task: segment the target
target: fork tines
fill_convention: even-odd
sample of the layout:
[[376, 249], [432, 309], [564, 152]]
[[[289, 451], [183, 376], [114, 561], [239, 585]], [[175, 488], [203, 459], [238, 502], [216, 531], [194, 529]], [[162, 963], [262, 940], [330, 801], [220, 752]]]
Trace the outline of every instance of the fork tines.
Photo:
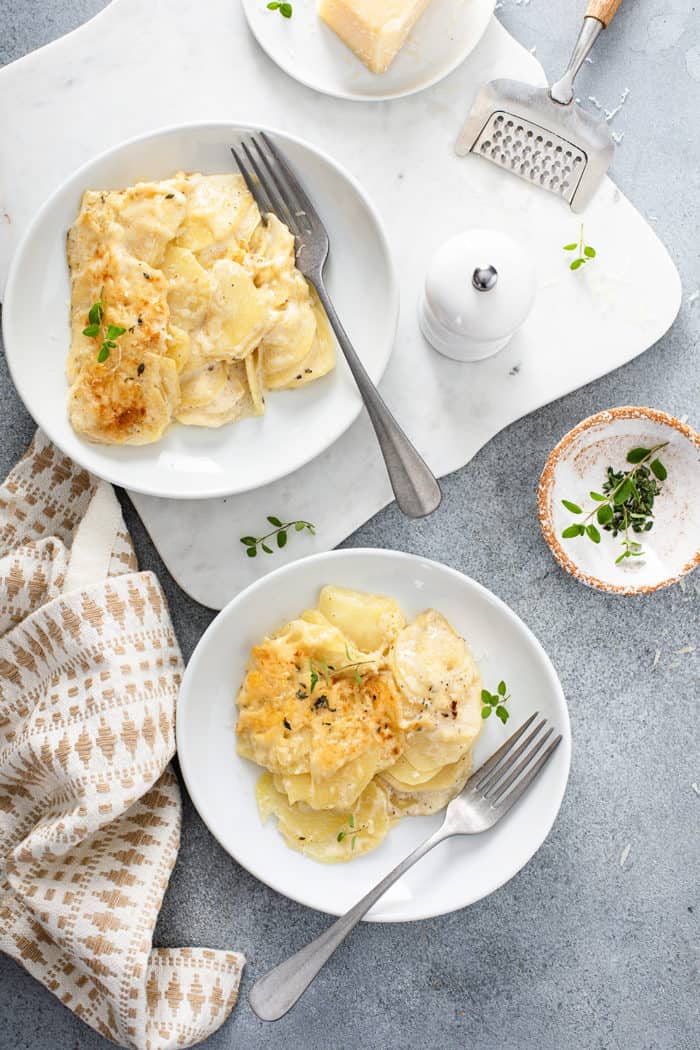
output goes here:
[[285, 223], [295, 237], [300, 238], [303, 234], [312, 232], [315, 218], [315, 212], [302, 186], [284, 156], [263, 131], [256, 135], [251, 135], [248, 141], [241, 140], [239, 148], [231, 147], [231, 152], [251, 194], [256, 202], [264, 222], [268, 213], [273, 213]]
[[550, 741], [554, 730], [551, 726], [547, 728], [547, 719], [543, 718], [528, 732], [540, 713], [536, 711], [471, 777], [467, 786], [491, 806], [500, 810], [508, 809], [519, 798], [547, 763], [562, 740], [561, 733]]

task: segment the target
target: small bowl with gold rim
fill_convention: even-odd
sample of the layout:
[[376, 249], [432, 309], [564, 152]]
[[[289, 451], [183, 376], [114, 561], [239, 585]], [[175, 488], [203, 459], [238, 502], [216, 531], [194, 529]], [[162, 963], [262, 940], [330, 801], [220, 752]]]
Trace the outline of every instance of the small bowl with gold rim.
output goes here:
[[581, 422], [560, 441], [549, 455], [538, 486], [538, 514], [544, 538], [559, 565], [579, 581], [605, 592], [632, 595], [649, 593], [677, 582], [700, 565], [700, 435], [684, 422], [664, 412], [647, 407], [625, 406], [597, 413]]

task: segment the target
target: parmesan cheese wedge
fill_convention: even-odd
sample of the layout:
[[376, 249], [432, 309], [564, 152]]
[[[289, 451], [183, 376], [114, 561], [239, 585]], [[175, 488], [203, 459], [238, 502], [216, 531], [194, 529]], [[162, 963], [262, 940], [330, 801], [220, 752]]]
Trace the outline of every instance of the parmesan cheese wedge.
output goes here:
[[318, 14], [340, 38], [372, 72], [379, 74], [386, 72], [431, 0], [318, 0]]

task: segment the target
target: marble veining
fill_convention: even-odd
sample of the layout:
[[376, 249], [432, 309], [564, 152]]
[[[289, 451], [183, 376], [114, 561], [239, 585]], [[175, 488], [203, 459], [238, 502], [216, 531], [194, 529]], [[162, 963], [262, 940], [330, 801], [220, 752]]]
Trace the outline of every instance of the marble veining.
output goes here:
[[[231, 119], [277, 126], [321, 145], [362, 182], [381, 213], [399, 269], [403, 309], [394, 354], [382, 384], [383, 395], [438, 475], [457, 469], [506, 424], [626, 362], [654, 343], [672, 323], [680, 303], [680, 281], [670, 258], [653, 231], [608, 178], [584, 218], [587, 240], [598, 248], [596, 263], [572, 275], [560, 246], [576, 237], [579, 220], [559, 201], [474, 158], [456, 159], [452, 145], [473, 97], [483, 81], [505, 75], [542, 83], [545, 75], [536, 58], [493, 20], [480, 44], [460, 69], [430, 91], [393, 103], [349, 103], [316, 95], [279, 71], [256, 46], [238, 5], [224, 0], [207, 0], [209, 22], [218, 32], [202, 34], [200, 8], [187, 0], [115, 0], [106, 10], [76, 32], [0, 72], [0, 90], [13, 96], [14, 106], [0, 111], [0, 217], [0, 275], [4, 275], [14, 243], [38, 206], [64, 177], [99, 150], [155, 127], [198, 119]], [[134, 494], [134, 503], [171, 572], [186, 591], [206, 606], [221, 607], [240, 587], [281, 562], [334, 546], [389, 501], [391, 494], [368, 421], [364, 415], [329, 451], [295, 474], [263, 489], [227, 500], [181, 504]], [[490, 360], [465, 366], [434, 354], [419, 334], [416, 311], [428, 257], [448, 236], [471, 225], [504, 229], [527, 244], [537, 270], [538, 296], [531, 318], [505, 351]], [[301, 535], [274, 559], [247, 559], [238, 537], [261, 531], [267, 514], [315, 521], [317, 536]]]

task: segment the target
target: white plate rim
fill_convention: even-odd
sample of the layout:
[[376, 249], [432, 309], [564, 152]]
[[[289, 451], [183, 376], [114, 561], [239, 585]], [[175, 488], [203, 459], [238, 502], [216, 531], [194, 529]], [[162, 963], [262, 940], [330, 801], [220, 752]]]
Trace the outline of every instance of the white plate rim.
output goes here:
[[250, 32], [269, 59], [288, 76], [304, 86], [326, 96], [354, 102], [384, 102], [409, 97], [429, 89], [448, 77], [461, 65], [482, 39], [494, 15], [496, 0], [492, 0], [490, 13], [482, 31], [474, 42], [460, 51], [457, 57], [433, 76], [411, 87], [378, 94], [346, 91], [336, 88], [322, 86], [316, 81], [293, 70], [291, 63], [282, 63], [272, 51], [267, 42], [267, 38], [257, 31], [254, 20], [250, 17], [247, 0], [241, 0], [241, 4]]
[[[143, 495], [180, 500], [206, 500], [245, 494], [289, 476], [324, 453], [355, 423], [364, 407], [359, 397], [354, 411], [349, 413], [347, 422], [335, 431], [330, 439], [309, 454], [299, 456], [292, 465], [282, 466], [278, 472], [266, 474], [258, 484], [237, 488], [229, 482], [193, 495], [178, 488], [161, 488], [156, 492], [144, 485], [130, 483], [119, 470], [97, 469], [89, 462], [89, 453], [82, 459], [82, 445], [78, 454], [73, 449], [69, 454], [56, 436], [52, 426], [38, 420], [30, 407], [31, 395], [25, 396], [24, 385], [18, 382], [13, 364], [14, 318], [13, 302], [15, 286], [18, 282], [24, 252], [58, 197], [70, 183], [84, 175], [96, 164], [140, 143], [174, 134], [192, 132], [199, 128], [237, 129], [252, 132], [262, 131], [275, 139], [292, 143], [316, 155], [353, 189], [367, 211], [377, 237], [377, 242], [386, 261], [389, 295], [386, 312], [392, 317], [391, 336], [379, 361], [376, 384], [378, 386], [389, 364], [395, 343], [399, 324], [400, 296], [397, 271], [386, 229], [377, 208], [359, 181], [347, 168], [309, 140], [264, 124], [252, 124], [240, 121], [200, 120], [163, 126], [127, 139], [93, 156], [64, 178], [41, 206], [27, 226], [12, 256], [2, 301], [2, 332], [7, 364], [13, 384], [28, 412], [59, 450], [92, 474], [112, 484]], [[91, 442], [84, 442], [86, 449], [90, 449]]]
[[181, 773], [191, 800], [204, 824], [225, 852], [238, 864], [261, 882], [288, 899], [305, 906], [328, 914], [341, 915], [340, 911], [325, 912], [308, 899], [283, 887], [275, 877], [249, 866], [229, 849], [206, 819], [187, 754], [187, 747], [180, 728], [184, 721], [182, 716], [190, 683], [195, 679], [198, 665], [205, 657], [208, 641], [218, 628], [220, 620], [228, 616], [254, 591], [311, 563], [331, 562], [340, 555], [352, 559], [378, 555], [405, 565], [418, 563], [438, 569], [472, 587], [485, 599], [501, 610], [525, 635], [543, 661], [543, 666], [561, 705], [562, 723], [558, 728], [561, 733], [566, 765], [565, 773], [559, 786], [559, 798], [551, 820], [541, 825], [534, 848], [525, 862], [500, 871], [491, 889], [480, 896], [468, 897], [460, 904], [443, 908], [426, 908], [415, 914], [398, 916], [368, 915], [363, 921], [386, 923], [420, 921], [451, 913], [474, 904], [495, 892], [517, 875], [534, 857], [548, 837], [560, 811], [570, 776], [572, 749], [571, 725], [566, 697], [555, 669], [544, 648], [527, 624], [500, 598], [482, 584], [451, 566], [416, 554], [383, 548], [340, 548], [332, 551], [317, 553], [279, 567], [242, 590], [216, 615], [196, 645], [186, 667], [176, 706], [176, 749]]

